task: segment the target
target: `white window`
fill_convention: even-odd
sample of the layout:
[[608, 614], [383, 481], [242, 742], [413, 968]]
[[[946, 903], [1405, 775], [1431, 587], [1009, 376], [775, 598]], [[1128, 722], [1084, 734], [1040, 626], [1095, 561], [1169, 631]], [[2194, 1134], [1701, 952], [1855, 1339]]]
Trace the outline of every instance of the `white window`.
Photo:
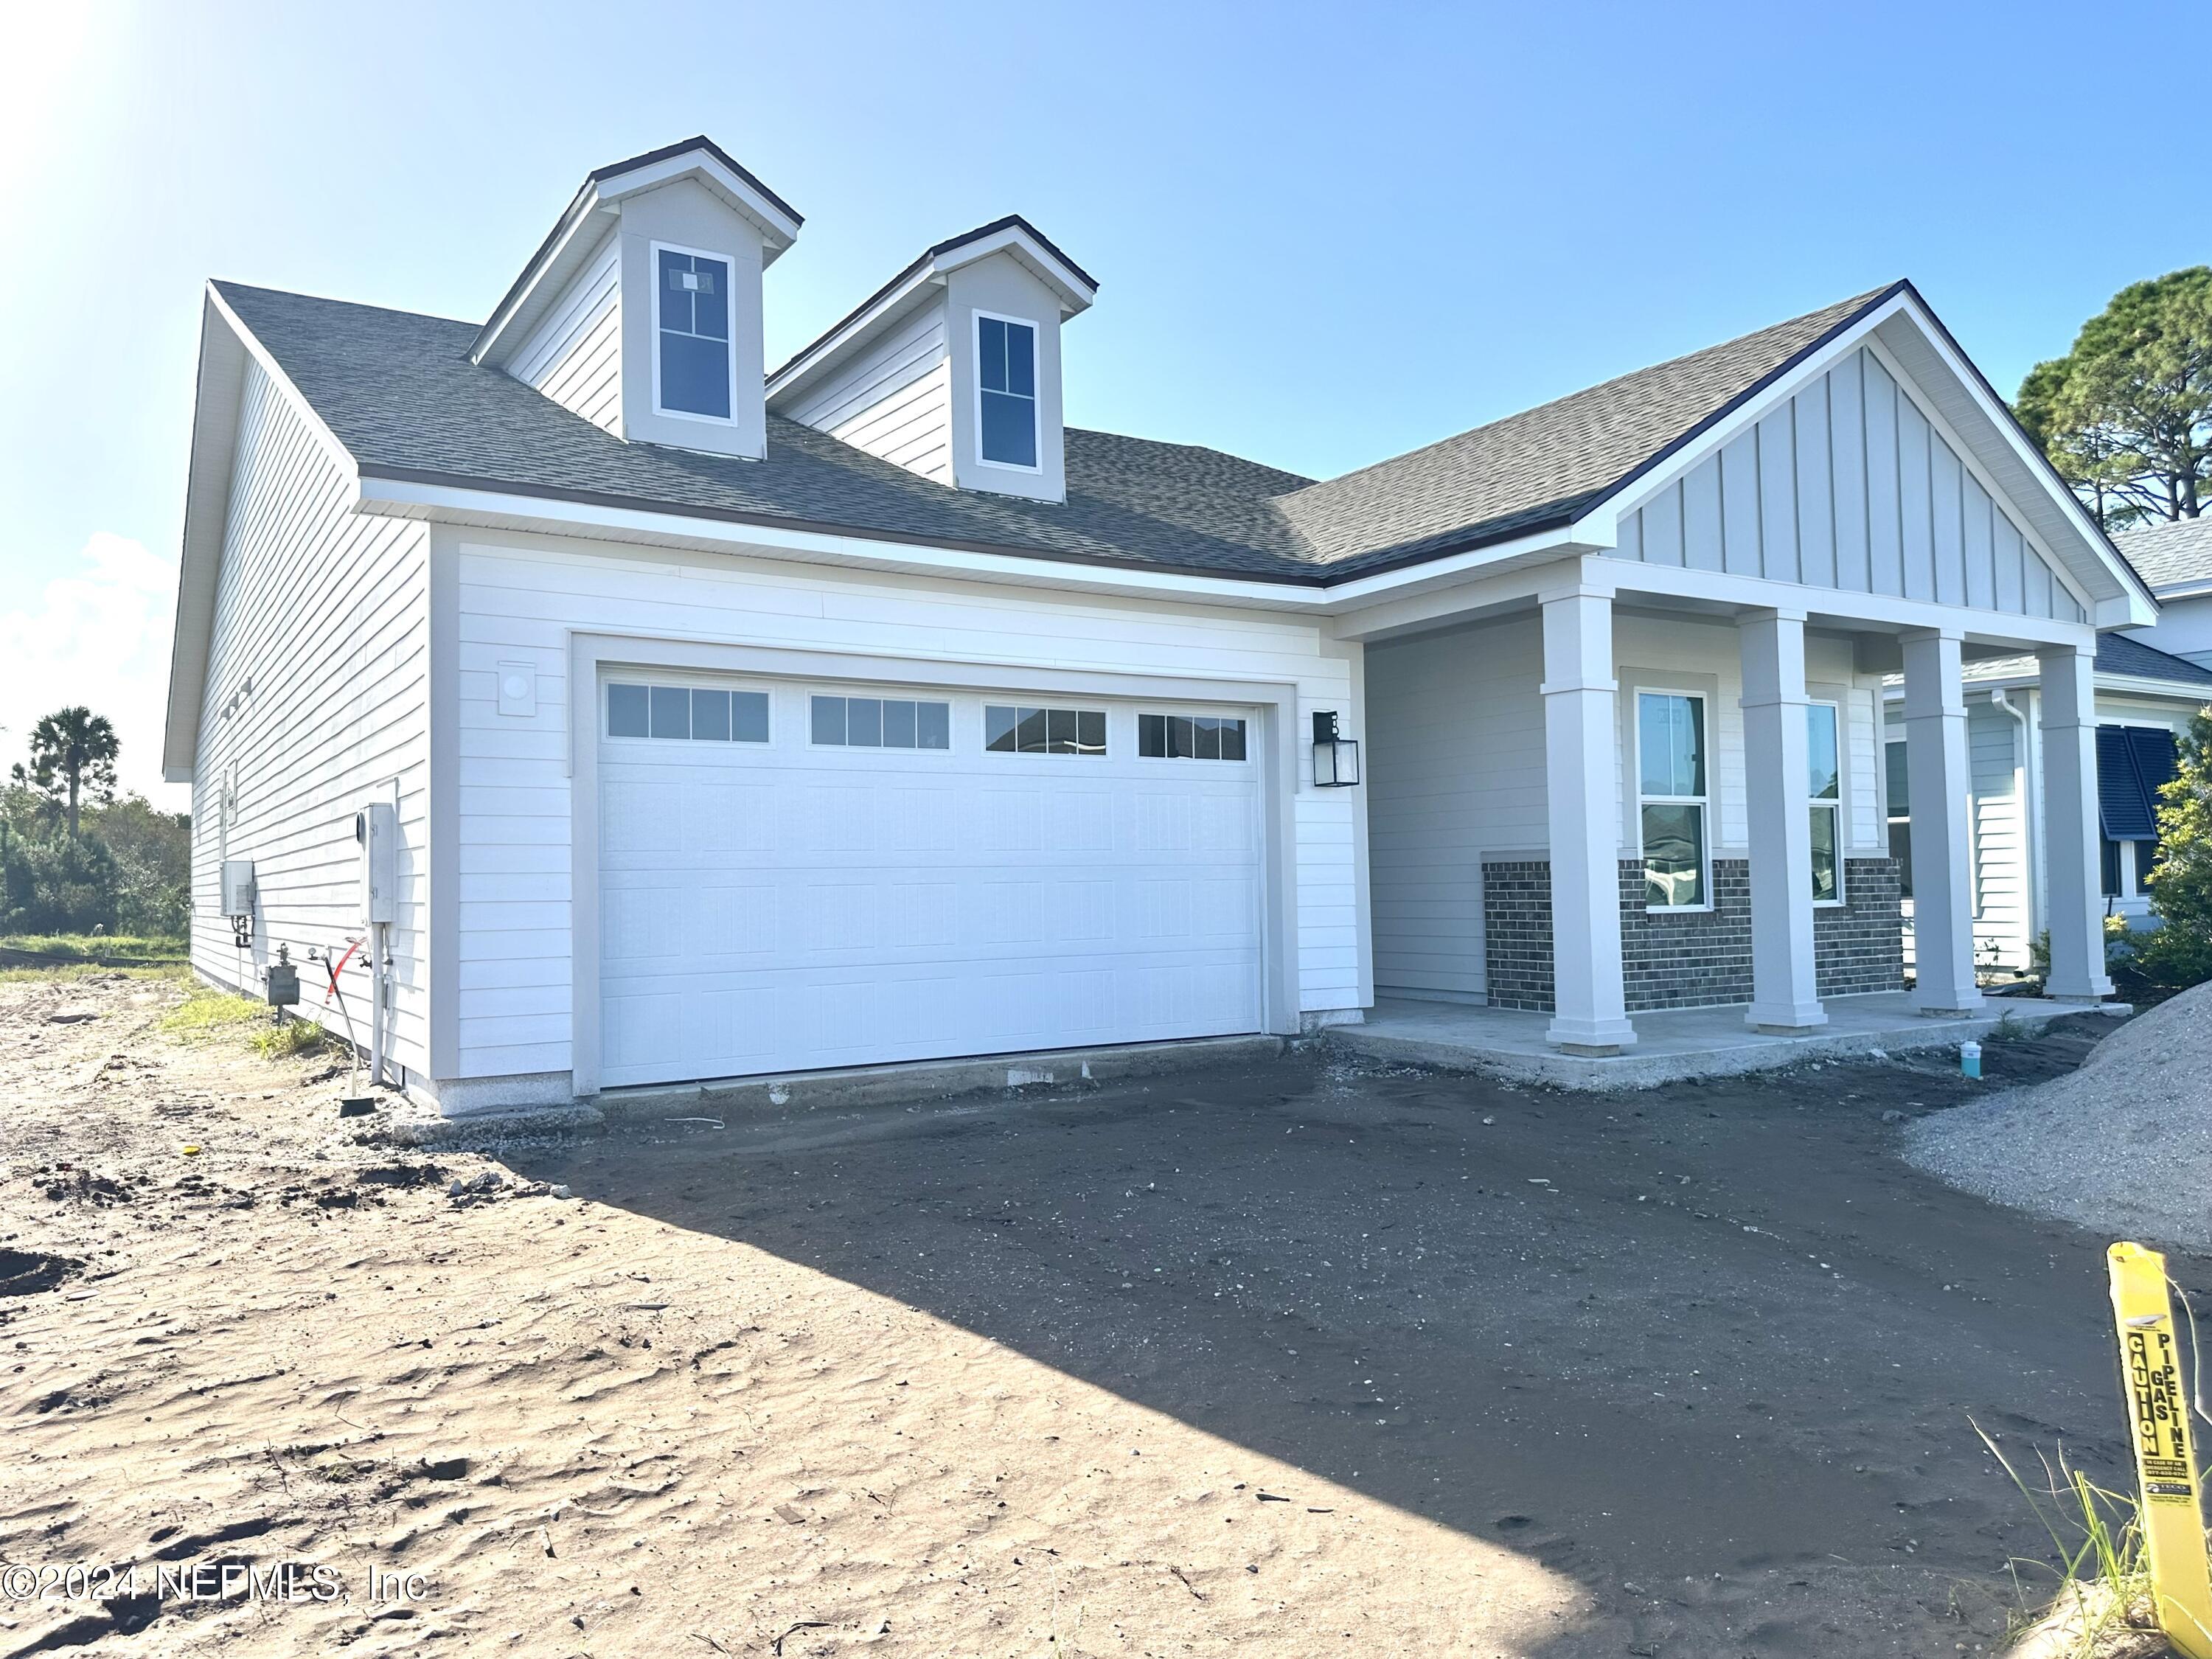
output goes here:
[[1710, 906], [1705, 699], [1700, 696], [1662, 691], [1638, 691], [1636, 708], [1640, 836], [1648, 908], [1703, 908]]
[[1235, 717], [1142, 714], [1139, 717], [1139, 753], [1141, 757], [1176, 759], [1189, 758], [1242, 762], [1247, 758], [1245, 720]]
[[1003, 753], [1103, 756], [1107, 753], [1105, 714], [1104, 710], [987, 705], [985, 710], [986, 751]]
[[1815, 905], [1844, 903], [1840, 805], [1839, 709], [1834, 702], [1814, 702], [1808, 705], [1808, 789], [1811, 824], [1811, 874], [1813, 899]]
[[950, 749], [950, 709], [947, 702], [836, 696], [814, 696], [811, 700], [811, 740], [817, 746], [943, 750]]
[[654, 402], [657, 414], [726, 422], [731, 419], [734, 398], [734, 371], [731, 335], [731, 262], [720, 256], [654, 243], [651, 250], [654, 275]]
[[985, 464], [1037, 471], [1039, 447], [1036, 327], [1030, 323], [978, 312], [975, 317], [976, 379], [978, 457]]
[[766, 744], [769, 740], [769, 696], [764, 692], [610, 682], [606, 688], [606, 732], [612, 738]]

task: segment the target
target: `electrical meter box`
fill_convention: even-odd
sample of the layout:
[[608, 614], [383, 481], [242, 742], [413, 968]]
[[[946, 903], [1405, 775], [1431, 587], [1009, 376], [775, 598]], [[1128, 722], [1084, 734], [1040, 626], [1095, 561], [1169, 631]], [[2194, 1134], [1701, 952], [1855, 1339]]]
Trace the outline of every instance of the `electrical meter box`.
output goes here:
[[221, 864], [220, 884], [222, 915], [233, 918], [251, 916], [254, 910], [256, 896], [254, 864], [250, 860], [225, 860]]
[[356, 817], [355, 830], [361, 853], [361, 919], [368, 924], [390, 923], [397, 921], [398, 833], [396, 806], [387, 802], [368, 804]]

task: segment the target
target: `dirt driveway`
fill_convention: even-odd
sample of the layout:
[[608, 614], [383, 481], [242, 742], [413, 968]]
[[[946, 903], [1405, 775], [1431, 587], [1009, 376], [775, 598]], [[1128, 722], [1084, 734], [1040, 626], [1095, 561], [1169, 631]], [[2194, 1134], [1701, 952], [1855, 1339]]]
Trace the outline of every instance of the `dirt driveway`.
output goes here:
[[[1598, 1100], [1301, 1057], [1054, 1097], [681, 1125], [475, 1154], [357, 1146], [313, 1072], [161, 1037], [143, 987], [0, 985], [0, 1089], [11, 1115], [0, 1248], [71, 1262], [66, 1279], [0, 1298], [0, 1350], [14, 1350], [0, 1488], [0, 1559], [147, 1561], [235, 1557], [337, 1564], [336, 1601], [5, 1605], [0, 1656], [58, 1636], [116, 1652], [399, 1651], [1000, 1654], [1927, 1655], [1995, 1650], [2014, 1595], [2002, 1563], [2049, 1547], [1968, 1425], [2111, 1472], [2119, 1450], [2098, 1241], [1938, 1188], [1894, 1158], [1895, 1113], [1937, 1109], [1974, 1085], [1892, 1063]], [[2070, 1066], [2091, 1038], [2068, 1032], [1990, 1050], [1998, 1081]], [[374, 1566], [422, 1572], [428, 1595], [374, 1600], [365, 1574]], [[2206, 1262], [2179, 1261], [2184, 1284], [2212, 1289]]]

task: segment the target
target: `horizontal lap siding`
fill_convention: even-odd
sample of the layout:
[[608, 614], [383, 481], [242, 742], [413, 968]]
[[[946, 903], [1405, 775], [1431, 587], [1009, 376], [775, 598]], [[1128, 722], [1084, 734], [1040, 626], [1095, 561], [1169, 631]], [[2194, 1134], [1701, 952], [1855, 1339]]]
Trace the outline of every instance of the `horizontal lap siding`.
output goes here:
[[[764, 562], [665, 560], [626, 550], [463, 544], [459, 555], [459, 950], [460, 1076], [480, 1077], [569, 1068], [571, 902], [568, 637], [573, 629], [623, 632], [711, 642], [1005, 662], [1054, 669], [1295, 682], [1301, 734], [1316, 708], [1340, 711], [1358, 733], [1350, 662], [1325, 654], [1315, 625], [971, 584], [846, 575]], [[1299, 994], [1307, 1011], [1361, 1005], [1356, 792], [1306, 790], [1294, 804]], [[521, 718], [496, 713], [497, 665], [530, 662], [538, 673], [537, 714]], [[1295, 744], [1308, 783], [1310, 749]], [[498, 994], [480, 1003], [471, 988]]]
[[1486, 849], [1541, 848], [1547, 835], [1543, 717], [1536, 687], [1540, 676], [1540, 638], [1534, 621], [1525, 618], [1370, 647], [1366, 657], [1369, 753], [1365, 769], [1376, 988], [1476, 998], [1486, 994], [1481, 860]]
[[1974, 860], [1974, 929], [1978, 962], [2009, 967], [2026, 967], [2030, 909], [2027, 850], [2024, 842], [2021, 793], [2019, 722], [1990, 702], [1983, 700], [1968, 705], [1967, 726], [1972, 802], [1971, 830]]
[[1647, 562], [2069, 621], [2085, 620], [2084, 610], [1916, 404], [1871, 353], [1860, 349], [1622, 519], [1619, 556]]
[[888, 337], [803, 397], [777, 402], [778, 411], [920, 475], [949, 483], [951, 479], [950, 362], [941, 305], [930, 307], [899, 325]]
[[[400, 1063], [420, 1073], [427, 1066], [428, 531], [414, 522], [349, 514], [346, 483], [301, 419], [258, 368], [251, 371], [242, 407], [193, 786], [193, 966], [203, 976], [258, 995], [262, 973], [281, 943], [301, 963], [310, 946], [339, 952], [362, 933], [354, 813], [369, 799], [398, 798], [401, 837], [399, 918], [392, 932], [397, 999], [393, 1050]], [[252, 947], [240, 953], [219, 909], [219, 863], [226, 856], [255, 862], [260, 912]], [[303, 1011], [343, 1030], [335, 1006], [326, 1009], [311, 968], [302, 971]], [[368, 978], [356, 964], [341, 983], [356, 1020], [365, 1018]], [[226, 827], [221, 801], [225, 779], [234, 779], [235, 812]]]
[[618, 432], [621, 423], [619, 261], [617, 240], [611, 235], [518, 355], [510, 372], [548, 397], [611, 433]]

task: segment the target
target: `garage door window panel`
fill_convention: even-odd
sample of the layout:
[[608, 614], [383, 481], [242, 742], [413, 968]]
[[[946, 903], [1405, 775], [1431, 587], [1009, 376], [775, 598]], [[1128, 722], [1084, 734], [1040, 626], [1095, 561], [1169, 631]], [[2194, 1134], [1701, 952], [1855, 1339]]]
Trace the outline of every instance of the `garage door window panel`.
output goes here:
[[606, 688], [606, 734], [611, 738], [664, 740], [766, 744], [769, 740], [769, 696], [763, 692], [623, 683], [610, 683]]
[[985, 709], [986, 750], [994, 753], [1076, 755], [1102, 757], [1108, 754], [1105, 711], [1097, 709], [1058, 708], [988, 704]]
[[1146, 758], [1218, 760], [1241, 763], [1247, 758], [1247, 726], [1242, 717], [1149, 714], [1139, 715], [1139, 755]]
[[812, 744], [818, 747], [941, 750], [950, 750], [950, 704], [936, 701], [817, 695], [811, 698], [810, 732]]

